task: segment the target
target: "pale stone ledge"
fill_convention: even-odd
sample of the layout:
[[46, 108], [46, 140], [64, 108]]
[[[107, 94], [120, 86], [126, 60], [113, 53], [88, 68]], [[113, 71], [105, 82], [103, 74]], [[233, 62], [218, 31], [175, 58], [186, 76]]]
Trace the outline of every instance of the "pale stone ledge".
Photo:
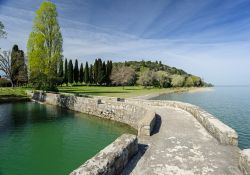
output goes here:
[[73, 171], [70, 175], [119, 175], [132, 157], [138, 152], [138, 144], [137, 137], [134, 135], [128, 134], [124, 134], [118, 138], [112, 143], [106, 147], [93, 157], [77, 169]]
[[238, 135], [236, 131], [222, 122], [218, 119], [209, 113], [205, 111], [199, 107], [188, 103], [179, 102], [175, 101], [151, 100], [131, 99], [126, 99], [127, 104], [128, 103], [135, 104], [146, 107], [146, 106], [167, 107], [172, 107], [181, 109], [186, 111], [192, 114], [204, 127], [212, 135], [222, 144], [238, 146]]
[[242, 150], [240, 153], [239, 166], [239, 167], [243, 173], [245, 175], [250, 175], [250, 149], [244, 149], [246, 150]]

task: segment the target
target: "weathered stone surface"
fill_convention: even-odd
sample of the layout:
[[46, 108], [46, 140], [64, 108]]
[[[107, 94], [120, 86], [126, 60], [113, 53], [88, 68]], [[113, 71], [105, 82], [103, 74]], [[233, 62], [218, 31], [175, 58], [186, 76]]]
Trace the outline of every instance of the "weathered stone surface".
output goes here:
[[246, 150], [242, 150], [240, 153], [239, 166], [244, 175], [250, 175], [250, 149], [244, 149]]
[[124, 134], [121, 136], [112, 143], [102, 150], [97, 154], [77, 169], [73, 171], [70, 175], [117, 175], [121, 174], [122, 171], [132, 156], [133, 156], [137, 153], [138, 149], [138, 145], [137, 138], [135, 135], [128, 134]]
[[190, 104], [181, 102], [171, 101], [152, 100], [132, 99], [126, 99], [127, 104], [128, 103], [135, 104], [146, 107], [147, 106], [168, 107], [172, 107], [181, 109], [190, 113], [203, 125], [206, 130], [210, 132], [220, 143], [228, 145], [233, 145], [237, 146], [238, 144], [238, 136], [237, 132], [233, 129], [226, 125], [215, 117], [202, 109], [200, 107]]

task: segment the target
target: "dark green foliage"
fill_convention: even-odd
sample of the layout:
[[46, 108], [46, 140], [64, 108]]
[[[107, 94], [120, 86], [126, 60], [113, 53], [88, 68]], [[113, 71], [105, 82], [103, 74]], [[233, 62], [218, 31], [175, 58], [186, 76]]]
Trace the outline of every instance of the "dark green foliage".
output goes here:
[[62, 85], [63, 83], [64, 78], [63, 69], [63, 59], [61, 59], [59, 64], [59, 68], [58, 75], [59, 85]]
[[94, 82], [93, 73], [93, 65], [91, 63], [89, 73], [89, 82], [92, 84]]
[[90, 82], [89, 75], [89, 69], [88, 62], [86, 62], [84, 76], [86, 77], [84, 79], [85, 83], [89, 83]]
[[110, 77], [112, 72], [112, 61], [107, 61], [106, 72], [106, 79], [107, 85], [110, 85], [111, 83]]
[[74, 72], [73, 69], [73, 65], [72, 60], [70, 60], [68, 66], [68, 82], [72, 84], [74, 79], [73, 80], [74, 74], [73, 76]]
[[97, 61], [97, 84], [101, 85], [103, 81], [104, 75], [103, 75], [102, 60], [99, 58]]
[[78, 61], [76, 58], [74, 68], [74, 77], [73, 75], [74, 79], [74, 82], [77, 83], [78, 83], [79, 79], [79, 72]]
[[96, 83], [97, 85], [98, 79], [98, 60], [96, 59], [94, 63], [93, 74], [93, 83]]
[[67, 86], [68, 82], [68, 64], [67, 59], [65, 59], [64, 70], [64, 82]]
[[102, 70], [101, 70], [102, 72], [102, 76], [100, 84], [107, 84], [107, 72], [105, 60], [102, 64]]
[[24, 53], [21, 49], [20, 51], [17, 45], [14, 45], [12, 49], [11, 56], [11, 66], [12, 76], [11, 78], [13, 82], [14, 86], [20, 85], [24, 84], [28, 82], [28, 78], [27, 67], [25, 63], [25, 58]]
[[83, 83], [84, 79], [84, 75], [83, 64], [81, 62], [80, 68], [79, 79], [80, 83]]

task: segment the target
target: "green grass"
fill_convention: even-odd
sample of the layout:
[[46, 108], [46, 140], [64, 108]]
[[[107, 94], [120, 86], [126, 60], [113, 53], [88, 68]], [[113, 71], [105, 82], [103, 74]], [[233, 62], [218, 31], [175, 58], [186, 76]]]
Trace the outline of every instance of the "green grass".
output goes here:
[[91, 95], [102, 96], [122, 97], [123, 98], [139, 96], [148, 95], [146, 94], [151, 94], [166, 93], [177, 92], [185, 90], [187, 88], [150, 88], [145, 88], [141, 86], [125, 86], [123, 90], [123, 87], [114, 87], [94, 86], [78, 86], [68, 87], [64, 86], [62, 87], [58, 87], [60, 92], [73, 93], [78, 93]]
[[15, 97], [24, 97], [26, 96], [25, 89], [26, 88], [21, 88], [17, 87], [13, 88], [9, 87], [3, 88], [0, 87], [0, 97], [10, 97], [8, 96]]

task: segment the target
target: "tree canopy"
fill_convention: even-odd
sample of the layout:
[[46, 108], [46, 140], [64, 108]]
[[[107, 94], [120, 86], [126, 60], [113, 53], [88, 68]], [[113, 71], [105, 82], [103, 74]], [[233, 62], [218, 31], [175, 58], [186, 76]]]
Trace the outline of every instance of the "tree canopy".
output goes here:
[[62, 57], [62, 47], [63, 41], [58, 22], [57, 17], [58, 16], [55, 4], [47, 1], [42, 3], [40, 7], [36, 12], [36, 16], [33, 22], [33, 28], [31, 33], [30, 33], [28, 42], [27, 46], [27, 50], [29, 61], [30, 80], [34, 84], [39, 88], [45, 87], [49, 89], [53, 89], [55, 87], [56, 83], [55, 79], [59, 78], [57, 73], [59, 64]]

